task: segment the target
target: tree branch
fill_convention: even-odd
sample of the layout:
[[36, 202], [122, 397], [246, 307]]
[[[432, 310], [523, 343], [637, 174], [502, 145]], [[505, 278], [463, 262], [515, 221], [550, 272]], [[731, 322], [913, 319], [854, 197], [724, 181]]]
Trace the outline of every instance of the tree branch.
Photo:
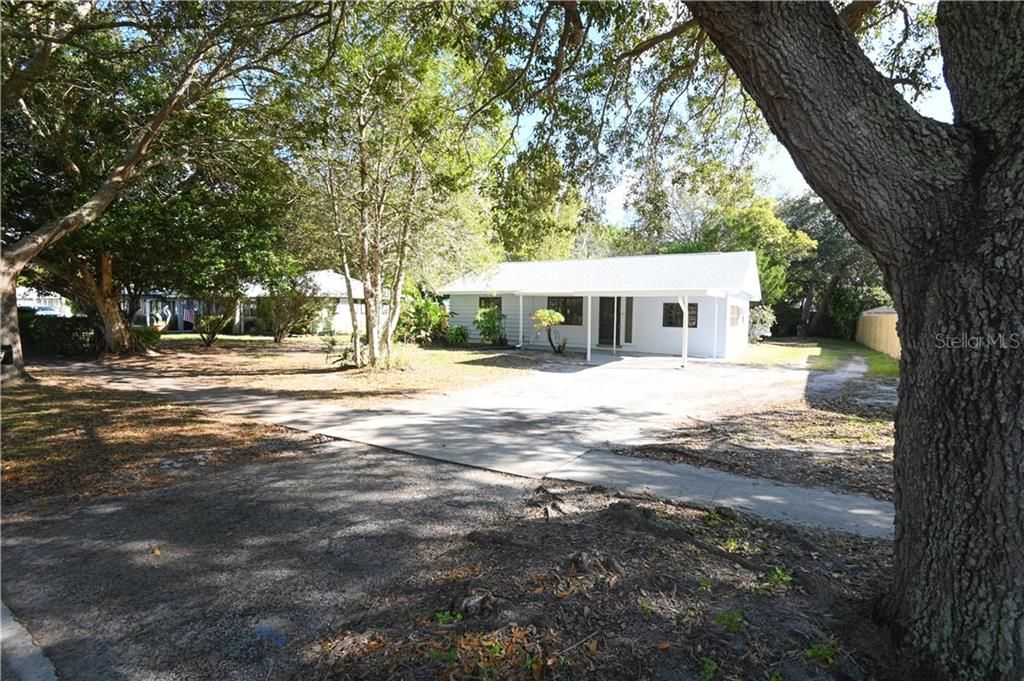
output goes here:
[[918, 115], [863, 53], [850, 29], [827, 3], [777, 4], [687, 2], [691, 12], [722, 53], [764, 115], [775, 136], [786, 147], [803, 176], [853, 234], [881, 263], [901, 263], [943, 240], [942, 229], [953, 229], [958, 222], [942, 211], [951, 210], [952, 199], [962, 191], [975, 151], [969, 133]]
[[877, 0], [855, 0], [841, 9], [838, 16], [852, 31], [857, 32], [863, 25], [864, 19], [881, 3]]
[[[32, 56], [22, 68], [14, 70], [8, 78], [4, 80], [0, 89], [0, 111], [4, 111], [20, 100], [31, 85], [41, 79], [46, 73], [51, 57], [60, 42], [75, 30], [75, 26], [66, 24], [61, 26], [64, 32], [55, 36], [48, 35], [34, 38], [34, 47]], [[79, 2], [75, 8], [75, 16], [81, 22], [93, 9], [93, 2]], [[54, 33], [57, 22], [55, 16], [51, 13], [49, 20], [50, 33]], [[57, 8], [51, 8], [50, 12], [55, 12]]]
[[631, 49], [618, 55], [614, 61], [620, 61], [634, 58], [655, 47], [666, 41], [671, 40], [698, 26], [698, 23], [693, 19], [676, 24], [669, 30], [642, 41]]
[[1004, 140], [1015, 134], [1020, 135], [1021, 122], [1024, 118], [1024, 61], [1019, 54], [1024, 40], [1024, 7], [1019, 2], [976, 5], [941, 2], [936, 17], [944, 66], [944, 75], [950, 91], [956, 123]]

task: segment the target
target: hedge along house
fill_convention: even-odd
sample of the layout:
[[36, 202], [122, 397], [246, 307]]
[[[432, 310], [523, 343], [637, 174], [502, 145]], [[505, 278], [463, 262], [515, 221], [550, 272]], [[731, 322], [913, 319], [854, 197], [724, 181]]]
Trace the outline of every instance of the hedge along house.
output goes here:
[[451, 324], [466, 327], [473, 342], [481, 339], [472, 322], [479, 308], [499, 306], [505, 318], [507, 339], [518, 347], [547, 346], [546, 334], [534, 332], [531, 317], [535, 311], [546, 308], [561, 312], [566, 322], [556, 328], [572, 350], [585, 351], [589, 361], [593, 350], [680, 355], [685, 366], [686, 357], [731, 358], [747, 346], [750, 302], [760, 300], [761, 295], [755, 253], [748, 252], [673, 254], [576, 260], [502, 263], [494, 270], [460, 279], [440, 290], [450, 298]]

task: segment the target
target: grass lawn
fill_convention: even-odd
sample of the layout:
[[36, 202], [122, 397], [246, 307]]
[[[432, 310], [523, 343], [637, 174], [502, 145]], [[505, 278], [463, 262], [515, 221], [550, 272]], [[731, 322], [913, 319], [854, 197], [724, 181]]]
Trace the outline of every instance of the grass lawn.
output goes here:
[[852, 341], [820, 338], [795, 338], [771, 340], [749, 345], [743, 355], [732, 362], [740, 364], [763, 366], [791, 366], [831, 372], [858, 356], [862, 357], [867, 365], [867, 376], [874, 378], [896, 378], [899, 374], [898, 361], [886, 355]]
[[210, 468], [255, 457], [293, 455], [306, 450], [320, 438], [227, 415], [217, 415], [187, 406], [167, 404], [149, 395], [91, 387], [75, 379], [50, 375], [37, 370], [35, 382], [4, 388], [2, 415], [2, 499], [5, 504], [41, 497], [72, 499], [119, 493], [133, 489], [185, 479]]
[[[109, 359], [108, 364], [211, 385], [220, 385], [292, 397], [335, 401], [354, 406], [364, 406], [389, 399], [403, 398], [483, 384], [536, 368], [547, 361], [555, 361], [553, 355], [544, 352], [499, 350], [483, 348], [424, 348], [414, 345], [396, 343], [391, 370], [339, 369], [327, 361], [321, 340], [316, 337], [294, 337], [276, 345], [269, 337], [249, 336], [222, 336], [208, 349], [193, 334], [163, 336], [158, 355]], [[556, 361], [575, 361], [570, 356]]]

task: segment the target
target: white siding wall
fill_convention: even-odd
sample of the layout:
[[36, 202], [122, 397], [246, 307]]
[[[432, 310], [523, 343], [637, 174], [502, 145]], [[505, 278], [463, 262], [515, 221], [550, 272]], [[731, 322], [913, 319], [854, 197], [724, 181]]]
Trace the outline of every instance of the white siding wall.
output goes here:
[[[746, 346], [749, 320], [749, 303], [743, 298], [717, 298], [692, 296], [688, 302], [698, 304], [697, 327], [688, 329], [688, 355], [694, 357], [733, 357]], [[678, 327], [663, 327], [663, 304], [677, 302], [676, 297], [634, 297], [632, 342], [621, 346], [624, 351], [676, 355], [682, 352], [682, 329]], [[480, 342], [480, 336], [472, 322], [478, 308], [480, 295], [452, 295], [448, 306], [453, 314], [450, 324], [467, 328], [471, 342]], [[548, 347], [547, 335], [533, 331], [531, 318], [534, 311], [547, 308], [548, 296], [523, 296], [523, 308], [524, 346], [536, 348]], [[513, 345], [518, 344], [519, 314], [518, 296], [502, 295], [502, 310], [506, 317], [506, 333], [509, 343]], [[561, 325], [557, 328], [561, 337], [567, 339], [569, 349], [584, 351], [586, 347], [586, 326]], [[589, 315], [584, 302], [584, 323], [590, 322], [592, 347], [598, 350], [599, 326], [599, 296], [592, 296]], [[729, 304], [741, 307], [741, 321], [738, 327], [729, 327]], [[621, 323], [625, 324], [625, 313], [621, 300], [618, 311]]]
[[[473, 321], [479, 308], [479, 298], [492, 296], [472, 295], [451, 295], [449, 301], [449, 309], [452, 314], [449, 324], [466, 328], [469, 334], [470, 342], [477, 343], [482, 341]], [[506, 335], [509, 343], [515, 345], [518, 341], [518, 314], [519, 306], [518, 297], [513, 295], [502, 295], [502, 312], [505, 316], [505, 323]], [[525, 326], [529, 326], [528, 317], [530, 313], [523, 311], [526, 318]]]
[[[730, 328], [727, 351], [729, 357], [733, 357], [741, 353], [747, 347], [749, 336], [749, 300], [745, 298], [735, 297], [729, 297], [728, 302], [729, 306], [736, 306], [740, 308], [740, 317], [738, 326]], [[728, 321], [728, 315], [726, 319]]]
[[[636, 318], [635, 322], [634, 339], [637, 351], [677, 355], [681, 354], [683, 328], [663, 326], [663, 305], [668, 304], [677, 304], [677, 297], [655, 297], [653, 298], [638, 298], [634, 304]], [[697, 304], [697, 327], [688, 329], [688, 356], [699, 357], [724, 356], [726, 346], [724, 316], [724, 302], [720, 298], [717, 302], [717, 340], [718, 346], [716, 351], [716, 299], [708, 297], [697, 297], [689, 297], [689, 304]]]
[[[548, 296], [524, 296], [524, 345], [531, 347], [549, 347], [546, 332], [536, 332], [533, 328], [532, 316], [535, 311], [548, 308]], [[582, 325], [559, 325], [555, 327], [558, 331], [560, 338], [567, 339], [568, 347], [572, 349], [585, 350], [586, 346], [586, 327]], [[596, 318], [592, 314], [593, 330], [592, 343], [596, 346], [597, 339], [596, 330]], [[587, 322], [587, 313], [584, 299], [583, 323]], [[597, 308], [596, 298], [593, 305], [595, 311]]]
[[[315, 333], [333, 333], [342, 334], [351, 333], [352, 329], [351, 315], [347, 299], [327, 299], [317, 313], [317, 318], [313, 325]], [[360, 330], [365, 333], [365, 305], [361, 303], [356, 303], [357, 317]], [[382, 309], [386, 315], [386, 307]]]

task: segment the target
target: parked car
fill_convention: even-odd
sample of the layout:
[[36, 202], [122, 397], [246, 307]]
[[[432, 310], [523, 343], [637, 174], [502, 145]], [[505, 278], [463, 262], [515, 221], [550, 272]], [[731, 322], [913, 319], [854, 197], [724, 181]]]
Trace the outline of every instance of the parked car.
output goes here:
[[59, 316], [59, 313], [53, 307], [49, 306], [40, 306], [32, 308], [37, 316]]

